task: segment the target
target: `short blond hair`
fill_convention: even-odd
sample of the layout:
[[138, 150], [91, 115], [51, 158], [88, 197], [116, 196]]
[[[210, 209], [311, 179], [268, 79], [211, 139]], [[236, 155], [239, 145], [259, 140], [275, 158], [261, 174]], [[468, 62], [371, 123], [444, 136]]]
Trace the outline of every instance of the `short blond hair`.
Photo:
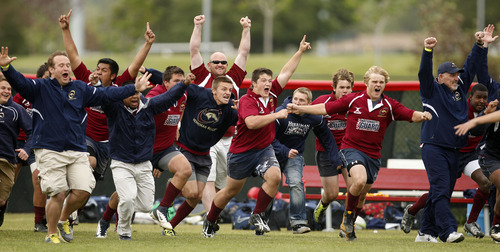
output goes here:
[[297, 93], [301, 93], [306, 95], [307, 99], [307, 101], [309, 104], [312, 100], [312, 94], [311, 90], [305, 87], [300, 87], [295, 90], [294, 89], [293, 96]]
[[386, 70], [379, 66], [371, 66], [366, 72], [364, 76], [364, 83], [367, 85], [371, 74], [379, 74], [385, 77], [385, 83], [388, 83], [390, 78], [388, 73]]

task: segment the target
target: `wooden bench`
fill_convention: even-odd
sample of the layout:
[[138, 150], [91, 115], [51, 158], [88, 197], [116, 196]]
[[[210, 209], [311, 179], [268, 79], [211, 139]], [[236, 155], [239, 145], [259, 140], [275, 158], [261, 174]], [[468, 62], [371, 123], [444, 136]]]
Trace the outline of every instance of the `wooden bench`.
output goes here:
[[[425, 170], [406, 169], [381, 168], [375, 182], [372, 186], [371, 192], [378, 192], [382, 191], [389, 196], [367, 196], [366, 201], [385, 201], [408, 202], [414, 202], [423, 194], [429, 190], [429, 184]], [[303, 177], [305, 182], [306, 192], [306, 199], [314, 199], [319, 200], [322, 196], [318, 193], [309, 193], [306, 188], [322, 188], [321, 180], [316, 166], [306, 165], [303, 170]], [[469, 189], [477, 188], [477, 184], [473, 180], [463, 175], [457, 180], [454, 191], [462, 193], [464, 190]], [[450, 198], [452, 203], [473, 203], [473, 198], [454, 197]], [[346, 189], [346, 185], [341, 174], [339, 177], [339, 188]], [[397, 195], [391, 195], [391, 191], [397, 192], [406, 191], [409, 193], [403, 196]], [[346, 195], [339, 195], [337, 200], [345, 200]], [[288, 187], [285, 176], [283, 176], [283, 186]], [[289, 198], [289, 193], [283, 193], [283, 198]], [[420, 195], [415, 195], [416, 191], [422, 191]]]

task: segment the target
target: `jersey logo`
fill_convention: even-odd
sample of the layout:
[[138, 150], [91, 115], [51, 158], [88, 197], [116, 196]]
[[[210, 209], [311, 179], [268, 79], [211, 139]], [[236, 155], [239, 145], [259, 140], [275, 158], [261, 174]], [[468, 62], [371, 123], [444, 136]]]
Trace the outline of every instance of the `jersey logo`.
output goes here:
[[461, 96], [459, 92], [457, 91], [456, 90], [453, 98], [454, 101], [460, 101], [461, 100]]
[[69, 100], [73, 100], [78, 99], [74, 96], [76, 96], [76, 92], [75, 90], [71, 90], [68, 94], [68, 98]]
[[386, 117], [388, 112], [389, 112], [389, 109], [386, 107], [382, 108], [379, 112], [378, 117]]
[[4, 120], [5, 114], [2, 112], [0, 112], [0, 122], [2, 122], [3, 124]]
[[213, 132], [217, 130], [217, 128], [214, 128], [207, 125], [210, 124], [214, 124], [218, 122], [219, 122], [222, 112], [220, 109], [211, 109], [207, 108], [199, 112], [197, 118], [193, 118], [193, 122], [194, 121], [196, 125], [205, 129]]
[[366, 119], [359, 119], [356, 125], [356, 130], [368, 131], [373, 132], [378, 132], [380, 128], [380, 122], [378, 121]]
[[286, 135], [291, 135], [304, 136], [308, 133], [310, 126], [311, 125], [298, 123], [293, 122], [289, 122], [286, 129], [284, 133]]
[[340, 120], [333, 120], [328, 122], [328, 128], [331, 130], [345, 130], [346, 128], [346, 121]]
[[360, 112], [361, 107], [355, 107], [356, 110], [352, 113], [357, 114], [362, 114], [361, 110]]
[[164, 125], [169, 126], [177, 126], [180, 118], [180, 115], [168, 115], [165, 121], [164, 120]]

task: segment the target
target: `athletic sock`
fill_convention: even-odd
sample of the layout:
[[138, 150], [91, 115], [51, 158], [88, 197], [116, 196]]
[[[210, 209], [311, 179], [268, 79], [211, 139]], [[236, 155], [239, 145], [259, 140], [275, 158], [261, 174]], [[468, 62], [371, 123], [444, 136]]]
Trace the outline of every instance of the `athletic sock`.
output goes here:
[[478, 189], [474, 195], [473, 199], [473, 203], [467, 222], [468, 223], [476, 222], [481, 211], [483, 207], [487, 201], [489, 197], [489, 192], [486, 193], [479, 189]]
[[189, 215], [194, 208], [190, 206], [187, 202], [188, 201], [184, 201], [182, 205], [178, 208], [175, 215], [170, 222], [170, 223], [174, 229], [185, 217]]
[[35, 205], [34, 210], [35, 216], [34, 221], [35, 223], [39, 223], [42, 222], [43, 219], [45, 214], [45, 207], [36, 207]]
[[500, 215], [494, 214], [493, 222], [492, 225], [494, 226], [498, 224], [500, 224]]
[[357, 217], [358, 217], [360, 212], [361, 212], [362, 208], [357, 207], [355, 211], [355, 219], [354, 217], [355, 221]]
[[416, 215], [418, 212], [419, 211], [424, 208], [427, 200], [428, 194], [429, 193], [425, 193], [409, 208], [408, 212], [412, 215]]
[[117, 211], [116, 209], [112, 209], [109, 204], [108, 202], [108, 204], [105, 211], [102, 216], [101, 218], [106, 221], [109, 222], [110, 222], [113, 216]]
[[208, 214], [207, 215], [207, 220], [213, 223], [215, 223], [217, 220], [219, 216], [223, 209], [219, 208], [212, 202], [211, 208]]
[[347, 198], [348, 198], [346, 207], [346, 211], [349, 211], [354, 212], [357, 207], [360, 196], [361, 195], [355, 196], [354, 196], [349, 192], [348, 191]]
[[274, 197], [269, 196], [261, 187], [260, 189], [257, 200], [256, 205], [253, 211], [253, 214], [258, 214], [263, 212], [266, 211], [267, 208], [269, 204], [273, 199]]
[[179, 194], [182, 191], [178, 189], [170, 182], [167, 187], [165, 191], [164, 195], [161, 201], [159, 206], [166, 207], [170, 207], [175, 199]]

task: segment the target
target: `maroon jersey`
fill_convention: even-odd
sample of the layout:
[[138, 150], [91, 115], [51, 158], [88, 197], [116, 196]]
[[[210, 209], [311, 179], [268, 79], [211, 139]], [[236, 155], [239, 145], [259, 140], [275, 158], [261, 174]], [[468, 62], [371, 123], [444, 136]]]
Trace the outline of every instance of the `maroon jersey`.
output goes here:
[[[13, 98], [13, 101], [22, 106], [27, 111], [30, 116], [32, 116], [33, 111], [32, 110], [32, 106], [30, 102], [22, 97], [18, 92]], [[18, 140], [26, 141], [27, 139], [26, 134], [22, 128], [20, 128], [19, 137], [18, 135]]]
[[[153, 153], [158, 153], [164, 150], [173, 145], [175, 140], [179, 121], [182, 116], [186, 103], [187, 96], [186, 92], [174, 105], [167, 110], [161, 113], [154, 116], [156, 130], [155, 135], [155, 139], [153, 149]], [[150, 98], [162, 94], [168, 91], [164, 85], [160, 84], [151, 89], [146, 96], [146, 98]]]
[[[459, 150], [459, 151], [463, 153], [467, 153], [475, 151], [475, 150], [477, 146], [481, 140], [483, 135], [478, 136], [474, 136], [469, 133], [468, 138], [467, 146], [464, 147]], [[468, 118], [469, 120], [473, 119], [478, 116], [478, 115], [480, 111], [476, 111], [471, 105], [470, 103], [470, 99], [467, 100], [469, 109], [468, 112]]]
[[[107, 119], [101, 107], [102, 106], [86, 107], [85, 109], [87, 112], [87, 120], [86, 135], [95, 141], [105, 141], [109, 140], [109, 137], [107, 123]], [[73, 72], [76, 78], [77, 79], [89, 83], [89, 76], [92, 72], [88, 70], [83, 61], [81, 63]], [[129, 73], [128, 68], [127, 68], [122, 75], [119, 76], [115, 79], [116, 83], [111, 84], [114, 86], [121, 86], [122, 83], [128, 80], [133, 80]]]
[[241, 97], [239, 102], [238, 119], [237, 126], [238, 130], [236, 135], [233, 139], [230, 147], [229, 152], [234, 153], [242, 153], [252, 149], [263, 149], [271, 144], [275, 137], [275, 123], [273, 122], [261, 128], [252, 130], [248, 129], [245, 123], [245, 118], [249, 116], [254, 116], [270, 114], [274, 112], [278, 105], [277, 97], [283, 90], [276, 78], [272, 83], [271, 93], [267, 102], [267, 104], [260, 95], [255, 94], [250, 88], [245, 95]]
[[384, 95], [381, 96], [381, 99], [375, 106], [365, 91], [358, 93], [353, 93], [346, 95], [334, 102], [330, 102], [325, 104], [327, 114], [342, 113], [348, 112], [347, 122], [345, 134], [342, 142], [341, 149], [353, 148], [363, 152], [372, 158], [379, 159], [381, 156], [380, 151], [382, 147], [382, 141], [386, 130], [390, 123], [395, 120], [405, 120], [410, 122], [414, 111], [407, 108], [397, 101]]
[[[208, 71], [203, 63], [198, 67], [194, 69], [190, 68], [191, 72], [197, 77], [194, 83], [198, 85], [207, 88], [212, 88], [212, 83], [215, 78], [215, 76]], [[232, 66], [226, 74], [226, 75], [233, 83], [233, 93], [237, 100], [239, 97], [239, 89], [242, 83], [247, 72], [243, 70], [237, 65], [233, 64]], [[233, 136], [235, 131], [235, 127], [231, 126], [227, 131], [223, 137], [228, 137]]]
[[[332, 133], [335, 139], [337, 145], [337, 149], [340, 150], [343, 137], [344, 137], [345, 133], [347, 117], [346, 113], [335, 113], [331, 115], [327, 115], [323, 116], [326, 124]], [[321, 95], [311, 103], [312, 105], [317, 104], [323, 103], [332, 102], [336, 100], [334, 91], [330, 95]], [[325, 151], [323, 147], [317, 137], [315, 146], [317, 151]]]

